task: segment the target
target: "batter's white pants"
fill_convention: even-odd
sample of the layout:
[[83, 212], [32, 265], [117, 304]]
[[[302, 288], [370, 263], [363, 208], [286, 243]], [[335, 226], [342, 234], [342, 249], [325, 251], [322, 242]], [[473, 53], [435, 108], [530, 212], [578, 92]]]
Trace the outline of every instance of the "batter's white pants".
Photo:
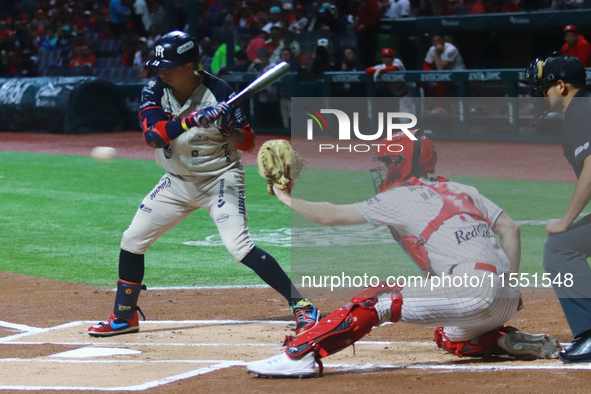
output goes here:
[[144, 254], [153, 243], [162, 235], [176, 226], [197, 209], [202, 208], [206, 209], [215, 223], [224, 244], [228, 250], [237, 261], [242, 261], [254, 246], [249, 237], [244, 194], [244, 169], [240, 166], [225, 172], [218, 176], [196, 176], [188, 177], [174, 175], [170, 173], [165, 174], [157, 185], [143, 200], [129, 228], [125, 231], [121, 244], [122, 249], [135, 254]]
[[[451, 276], [485, 278], [478, 287], [474, 280], [466, 286], [448, 286], [447, 281], [445, 286], [430, 287], [432, 279], [428, 280], [426, 286], [420, 287], [405, 287], [401, 292], [403, 299], [400, 321], [416, 325], [437, 327], [442, 326], [448, 339], [453, 342], [470, 340], [490, 331], [504, 324], [516, 314], [520, 295], [518, 288], [509, 286], [505, 277], [503, 288], [500, 276], [487, 271], [475, 269], [475, 263], [464, 263], [455, 267]], [[390, 295], [379, 296], [379, 303], [383, 305], [391, 305]], [[390, 315], [380, 315], [380, 322], [389, 321]], [[387, 310], [380, 306], [379, 311]]]

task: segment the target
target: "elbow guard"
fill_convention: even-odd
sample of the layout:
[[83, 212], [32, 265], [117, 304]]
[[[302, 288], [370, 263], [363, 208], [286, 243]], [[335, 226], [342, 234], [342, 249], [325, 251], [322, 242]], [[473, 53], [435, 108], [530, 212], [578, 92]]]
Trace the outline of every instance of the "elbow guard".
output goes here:
[[148, 145], [154, 148], [163, 148], [168, 145], [171, 141], [166, 132], [165, 128], [167, 121], [161, 121], [155, 124], [154, 126], [148, 127], [146, 118], [142, 123], [144, 131], [144, 139]]
[[248, 126], [247, 126], [240, 129], [244, 132], [245, 138], [241, 145], [237, 146], [236, 149], [243, 151], [248, 151], [252, 148], [254, 144], [255, 134], [253, 130]]

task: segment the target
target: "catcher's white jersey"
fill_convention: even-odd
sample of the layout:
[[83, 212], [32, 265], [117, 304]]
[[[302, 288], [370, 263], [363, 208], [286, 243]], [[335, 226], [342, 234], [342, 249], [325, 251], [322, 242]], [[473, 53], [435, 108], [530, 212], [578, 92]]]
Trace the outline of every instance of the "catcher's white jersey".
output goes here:
[[[502, 210], [472, 187], [453, 182], [446, 182], [450, 191], [457, 194], [466, 193], [473, 199], [474, 205], [491, 224], [476, 220], [467, 215], [456, 215], [446, 220], [428, 239], [425, 245], [429, 258], [431, 274], [440, 277], [444, 274], [455, 277], [487, 278], [477, 284], [465, 282], [457, 286], [450, 283], [431, 287], [436, 278], [429, 279], [426, 286], [406, 287], [402, 290], [403, 298], [400, 321], [425, 326], [445, 326], [444, 332], [451, 341], [471, 340], [504, 324], [515, 315], [520, 295], [517, 287], [504, 286], [500, 276], [510, 271], [510, 264], [490, 228], [498, 218]], [[410, 235], [418, 237], [432, 220], [438, 216], [443, 206], [442, 196], [426, 186], [405, 186], [389, 190], [356, 205], [373, 226], [390, 225], [402, 236]], [[480, 268], [477, 263], [496, 267], [496, 273]], [[392, 303], [389, 294], [387, 299], [381, 299], [387, 306]], [[434, 181], [422, 178], [423, 183], [437, 185]]]
[[[499, 272], [510, 271], [510, 263], [494, 237], [491, 227], [503, 210], [480, 194], [475, 188], [453, 182], [446, 182], [451, 192], [458, 193], [466, 193], [472, 197], [474, 204], [490, 222], [490, 227], [486, 222], [478, 221], [467, 215], [457, 215], [445, 221], [439, 229], [435, 231], [425, 244], [431, 266], [431, 274], [436, 275], [449, 272], [453, 265], [465, 262], [480, 262], [495, 265]], [[429, 223], [437, 217], [443, 206], [443, 197], [426, 186], [407, 186], [391, 189], [356, 205], [373, 226], [387, 225], [392, 226], [400, 236], [408, 235], [419, 236]], [[436, 185], [436, 182], [424, 178], [420, 180], [427, 184]]]
[[[227, 139], [223, 137], [217, 127], [205, 128], [192, 128], [182, 134], [163, 149], [156, 149], [156, 159], [158, 164], [167, 171], [177, 175], [189, 176], [193, 175], [216, 176], [231, 168], [237, 166], [241, 156], [240, 152], [229, 144]], [[178, 102], [172, 90], [157, 77], [146, 84], [142, 93], [142, 109], [154, 106], [159, 106], [175, 120], [188, 116], [194, 111], [206, 107], [214, 107], [218, 102], [226, 101], [234, 95], [232, 89], [223, 81], [200, 70], [199, 74], [203, 81], [183, 106]], [[240, 109], [236, 107], [233, 113], [236, 119], [235, 126], [241, 126], [245, 121]]]

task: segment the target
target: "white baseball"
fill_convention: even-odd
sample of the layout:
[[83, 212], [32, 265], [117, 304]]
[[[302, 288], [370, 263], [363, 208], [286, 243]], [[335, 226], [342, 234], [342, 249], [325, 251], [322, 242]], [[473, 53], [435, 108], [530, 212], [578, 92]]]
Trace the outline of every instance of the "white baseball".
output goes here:
[[111, 147], [100, 147], [100, 146], [92, 149], [91, 156], [95, 159], [100, 162], [111, 162], [115, 159], [116, 155], [116, 149]]

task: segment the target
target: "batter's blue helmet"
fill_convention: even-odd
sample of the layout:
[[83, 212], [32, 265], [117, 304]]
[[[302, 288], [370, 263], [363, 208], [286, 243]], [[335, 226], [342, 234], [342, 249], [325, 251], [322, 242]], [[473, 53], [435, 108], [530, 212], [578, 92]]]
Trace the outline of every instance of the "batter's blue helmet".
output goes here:
[[167, 70], [175, 68], [197, 59], [199, 52], [197, 44], [194, 38], [183, 32], [179, 31], [173, 31], [162, 36], [156, 43], [154, 50], [154, 58], [147, 62], [148, 66], [161, 70]]

